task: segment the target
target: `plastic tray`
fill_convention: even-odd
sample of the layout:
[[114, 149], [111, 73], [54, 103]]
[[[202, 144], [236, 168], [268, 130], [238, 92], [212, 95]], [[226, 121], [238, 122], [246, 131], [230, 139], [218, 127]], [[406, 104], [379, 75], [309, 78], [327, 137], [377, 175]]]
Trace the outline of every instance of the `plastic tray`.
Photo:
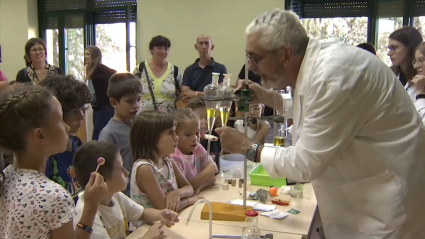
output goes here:
[[285, 186], [286, 184], [286, 178], [271, 178], [263, 168], [260, 163], [249, 173], [250, 179], [252, 185], [266, 186], [268, 187], [272, 186], [277, 187]]

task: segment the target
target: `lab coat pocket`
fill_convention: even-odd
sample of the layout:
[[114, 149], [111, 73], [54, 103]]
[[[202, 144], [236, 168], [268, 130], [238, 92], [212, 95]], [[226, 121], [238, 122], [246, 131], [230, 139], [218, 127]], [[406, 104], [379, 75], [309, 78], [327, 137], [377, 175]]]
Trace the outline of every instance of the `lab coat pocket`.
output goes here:
[[403, 195], [405, 194], [402, 181], [397, 175], [388, 171], [388, 170], [375, 176], [363, 179], [344, 185], [343, 190], [355, 212], [357, 219], [358, 225], [360, 232], [373, 234], [384, 231], [391, 231], [401, 226], [406, 221], [406, 213], [404, 204]]

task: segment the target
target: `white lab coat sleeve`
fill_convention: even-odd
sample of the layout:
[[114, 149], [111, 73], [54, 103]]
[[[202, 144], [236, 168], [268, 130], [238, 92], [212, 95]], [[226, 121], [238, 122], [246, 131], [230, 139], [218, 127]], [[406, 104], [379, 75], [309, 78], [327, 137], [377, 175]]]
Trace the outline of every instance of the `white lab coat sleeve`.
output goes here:
[[[261, 153], [261, 163], [264, 169], [273, 177], [284, 177], [299, 181], [311, 181], [317, 178], [325, 171], [328, 166], [349, 143], [360, 129], [360, 124], [358, 123], [368, 109], [366, 102], [369, 97], [362, 94], [362, 86], [356, 85], [356, 77], [361, 77], [358, 73], [347, 70], [342, 71], [330, 66], [330, 71], [335, 71], [327, 74], [323, 73], [314, 75], [311, 77], [319, 77], [322, 79], [315, 80], [305, 94], [305, 103], [302, 115], [303, 126], [298, 131], [299, 139], [293, 147], [284, 148], [264, 147]], [[355, 79], [348, 79], [351, 77]]]
[[425, 99], [423, 98], [419, 98], [421, 99], [417, 99], [414, 103], [415, 107], [421, 118], [424, 125], [425, 125]]

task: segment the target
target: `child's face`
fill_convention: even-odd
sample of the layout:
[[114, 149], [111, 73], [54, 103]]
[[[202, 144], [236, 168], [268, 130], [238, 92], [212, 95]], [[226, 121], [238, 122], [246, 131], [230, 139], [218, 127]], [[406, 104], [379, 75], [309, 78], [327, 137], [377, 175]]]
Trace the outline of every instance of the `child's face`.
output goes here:
[[125, 190], [127, 188], [128, 182], [129, 171], [126, 170], [123, 166], [123, 161], [121, 156], [119, 152], [115, 158], [114, 167], [114, 168], [110, 179], [105, 180], [108, 186], [108, 191], [112, 193], [120, 192]]
[[111, 99], [111, 104], [114, 108], [115, 110], [115, 114], [122, 120], [127, 123], [131, 123], [131, 122], [137, 113], [139, 109], [140, 100], [141, 98], [141, 94], [129, 94], [122, 97], [121, 97], [120, 101], [114, 100], [116, 99]]
[[[63, 116], [61, 104], [59, 102], [56, 98], [52, 97], [50, 100], [51, 112], [46, 123], [46, 127], [39, 129], [35, 129], [35, 133], [31, 135], [37, 135], [36, 141], [40, 143], [40, 138], [42, 141], [44, 147], [45, 145], [46, 154], [51, 155], [61, 153], [65, 151], [69, 139], [68, 132], [70, 128], [63, 120]], [[34, 137], [30, 137], [30, 139], [34, 139]]]
[[78, 132], [81, 127], [82, 123], [84, 119], [85, 110], [85, 106], [83, 106], [79, 108], [65, 114], [63, 119], [66, 124], [70, 127], [69, 134], [74, 134]]
[[263, 109], [262, 105], [258, 104], [250, 104], [249, 107], [249, 117], [254, 117], [256, 118], [261, 117], [263, 110]]
[[197, 114], [198, 114], [200, 121], [200, 135], [202, 135], [206, 134], [208, 130], [207, 119], [207, 109], [204, 107], [199, 107], [201, 108], [197, 108], [193, 111]]
[[174, 153], [176, 147], [179, 139], [175, 132], [176, 127], [174, 126], [171, 128], [166, 130], [161, 133], [158, 141], [157, 146], [159, 157], [163, 157], [170, 154]]
[[198, 119], [190, 119], [183, 122], [179, 123], [178, 124], [177, 135], [179, 139], [178, 142], [178, 147], [180, 151], [184, 154], [189, 154], [193, 152], [196, 147], [199, 140], [200, 123]]

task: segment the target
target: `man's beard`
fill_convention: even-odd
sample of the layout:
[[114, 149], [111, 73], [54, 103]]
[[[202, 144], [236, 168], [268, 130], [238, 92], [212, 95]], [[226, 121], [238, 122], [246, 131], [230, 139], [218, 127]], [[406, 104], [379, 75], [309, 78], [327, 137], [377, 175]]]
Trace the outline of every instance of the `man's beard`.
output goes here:
[[287, 86], [285, 86], [284, 78], [280, 76], [277, 74], [275, 74], [272, 79], [263, 79], [262, 77], [262, 84], [264, 88], [271, 90], [275, 89], [275, 90], [279, 89], [283, 89]]

